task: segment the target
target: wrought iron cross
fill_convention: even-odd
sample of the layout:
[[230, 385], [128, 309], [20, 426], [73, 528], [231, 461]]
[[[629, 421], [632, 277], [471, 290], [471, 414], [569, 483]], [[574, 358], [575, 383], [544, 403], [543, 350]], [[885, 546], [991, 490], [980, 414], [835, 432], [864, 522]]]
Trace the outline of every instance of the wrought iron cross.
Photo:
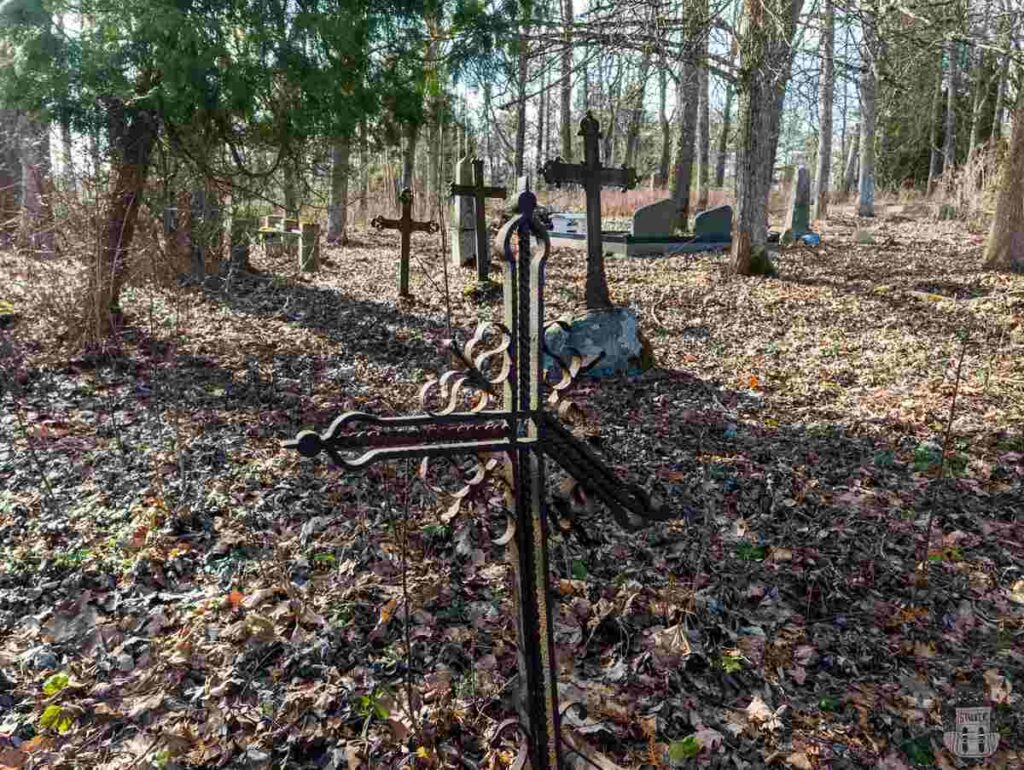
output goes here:
[[413, 193], [409, 188], [404, 188], [400, 194], [399, 199], [402, 205], [402, 213], [400, 219], [395, 220], [378, 215], [371, 220], [371, 225], [378, 230], [387, 229], [398, 229], [401, 234], [401, 246], [399, 272], [399, 294], [402, 298], [411, 296], [409, 290], [409, 272], [410, 244], [411, 232], [416, 231], [434, 233], [438, 231], [439, 227], [437, 223], [431, 220], [422, 222], [412, 220], [412, 211]]
[[[578, 369], [578, 358], [572, 363], [561, 362], [563, 380], [548, 388], [544, 370], [543, 280], [549, 245], [547, 232], [534, 217], [536, 197], [526, 191], [518, 196], [518, 215], [503, 227], [498, 237], [504, 251], [504, 324], [484, 324], [459, 355], [465, 367], [428, 382], [421, 391], [421, 402], [438, 406], [422, 415], [382, 417], [352, 412], [339, 416], [323, 434], [306, 430], [284, 444], [310, 458], [324, 451], [343, 470], [358, 470], [383, 460], [504, 453], [511, 467], [511, 511], [508, 530], [496, 543], [510, 547], [514, 566], [520, 675], [526, 686], [519, 754], [514, 767], [522, 768], [528, 759], [533, 770], [561, 770], [563, 766], [549, 574], [548, 523], [545, 501], [545, 458], [553, 460], [575, 480], [582, 495], [600, 499], [623, 527], [633, 530], [674, 516], [667, 509], [653, 506], [642, 486], [623, 484], [613, 471], [544, 404], [558, 401], [569, 372]], [[542, 241], [542, 253], [532, 254], [531, 237]], [[457, 410], [469, 394], [473, 399], [469, 409]], [[481, 458], [480, 471], [485, 471], [489, 461]], [[518, 254], [513, 248], [514, 235], [518, 242]], [[491, 408], [500, 399], [500, 408]]]
[[473, 174], [473, 182], [469, 185], [452, 183], [449, 188], [449, 197], [462, 196], [473, 197], [475, 210], [476, 256], [477, 268], [477, 283], [485, 283], [489, 280], [490, 252], [486, 226], [485, 205], [485, 198], [499, 198], [504, 199], [507, 195], [506, 187], [485, 186], [484, 179], [483, 160], [474, 158], [472, 162]]
[[578, 135], [583, 136], [584, 150], [584, 162], [577, 164], [569, 163], [558, 157], [545, 163], [539, 170], [546, 182], [558, 186], [567, 183], [580, 185], [584, 188], [586, 204], [587, 272], [586, 299], [589, 308], [610, 306], [611, 302], [607, 295], [607, 282], [604, 277], [602, 242], [601, 187], [619, 187], [623, 190], [632, 189], [638, 183], [635, 169], [624, 166], [619, 168], [603, 167], [600, 161], [599, 143], [602, 136], [598, 122], [589, 111], [581, 121]]

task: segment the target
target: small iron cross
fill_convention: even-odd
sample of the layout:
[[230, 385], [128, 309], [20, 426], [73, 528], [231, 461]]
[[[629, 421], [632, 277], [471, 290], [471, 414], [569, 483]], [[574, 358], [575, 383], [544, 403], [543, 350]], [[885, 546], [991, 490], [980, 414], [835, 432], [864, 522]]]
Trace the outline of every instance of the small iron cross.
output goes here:
[[413, 193], [409, 188], [404, 188], [399, 197], [402, 207], [402, 213], [400, 219], [395, 220], [378, 215], [371, 220], [371, 225], [378, 230], [387, 229], [398, 229], [401, 234], [401, 246], [399, 272], [399, 295], [404, 298], [410, 297], [409, 286], [409, 269], [411, 233], [415, 231], [434, 233], [438, 231], [439, 227], [437, 223], [431, 220], [423, 222], [412, 220], [412, 211]]
[[[306, 430], [283, 444], [309, 458], [324, 452], [343, 470], [359, 470], [381, 460], [424, 458], [451, 455], [492, 455], [477, 466], [484, 472], [496, 453], [504, 453], [510, 467], [510, 513], [507, 533], [494, 542], [510, 547], [514, 572], [519, 668], [525, 691], [519, 755], [512, 767], [523, 768], [528, 759], [533, 770], [562, 770], [563, 765], [550, 587], [544, 459], [552, 459], [577, 482], [579, 495], [599, 498], [623, 527], [637, 530], [651, 521], [672, 519], [674, 513], [653, 505], [642, 487], [622, 483], [613, 471], [544, 404], [558, 401], [568, 372], [578, 370], [578, 363], [558, 362], [563, 370], [562, 381], [548, 388], [543, 366], [543, 280], [549, 245], [547, 232], [535, 218], [536, 197], [528, 191], [518, 197], [518, 215], [504, 226], [498, 236], [504, 252], [504, 324], [484, 324], [458, 355], [465, 367], [427, 382], [420, 393], [427, 414], [386, 418], [355, 412], [342, 415], [322, 434]], [[541, 254], [531, 252], [531, 237], [543, 242]], [[513, 237], [518, 236], [518, 254], [513, 249]], [[471, 397], [469, 409], [458, 409]], [[503, 722], [499, 732], [516, 722]]]
[[600, 162], [599, 143], [602, 136], [598, 122], [589, 111], [581, 121], [578, 135], [583, 136], [584, 148], [584, 162], [579, 164], [569, 163], [558, 157], [545, 163], [540, 169], [540, 173], [548, 184], [559, 186], [567, 183], [580, 185], [585, 189], [586, 208], [587, 264], [586, 299], [588, 308], [609, 307], [611, 303], [607, 293], [602, 248], [601, 187], [619, 187], [623, 190], [632, 189], [638, 183], [635, 169], [624, 166], [619, 168], [603, 167]]
[[452, 183], [449, 188], [449, 197], [468, 196], [474, 199], [475, 217], [477, 280], [481, 284], [489, 282], [490, 252], [486, 226], [485, 205], [485, 198], [499, 198], [504, 199], [507, 195], [506, 187], [485, 186], [484, 179], [483, 160], [474, 158], [472, 162], [473, 174], [473, 183], [469, 185]]

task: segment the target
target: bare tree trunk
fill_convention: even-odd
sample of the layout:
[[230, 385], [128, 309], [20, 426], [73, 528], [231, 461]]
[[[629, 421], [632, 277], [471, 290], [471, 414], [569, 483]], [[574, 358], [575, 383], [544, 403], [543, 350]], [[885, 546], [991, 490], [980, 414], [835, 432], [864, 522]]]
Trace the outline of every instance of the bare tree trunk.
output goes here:
[[624, 164], [629, 167], [633, 167], [636, 163], [639, 150], [640, 132], [644, 114], [644, 99], [646, 92], [646, 85], [650, 68], [650, 53], [645, 51], [638, 73], [638, 78], [631, 89], [630, 98], [630, 117], [626, 137], [626, 144]]
[[12, 237], [17, 228], [22, 186], [22, 172], [20, 159], [19, 120], [17, 112], [13, 110], [0, 110], [0, 246]]
[[718, 137], [716, 154], [715, 183], [716, 188], [724, 187], [728, 147], [728, 140], [731, 127], [731, 117], [734, 92], [731, 84], [727, 85], [722, 122]]
[[526, 93], [528, 77], [528, 67], [529, 55], [527, 38], [528, 32], [528, 27], [525, 22], [520, 31], [518, 43], [517, 96], [517, 114], [514, 159], [514, 175], [517, 180], [523, 173], [525, 165], [526, 111]]
[[690, 192], [695, 151], [696, 129], [699, 96], [697, 87], [698, 79], [697, 67], [691, 54], [685, 54], [681, 66], [677, 90], [677, 109], [679, 117], [679, 127], [670, 190], [672, 199], [679, 205], [678, 225], [685, 230], [688, 226], [690, 210]]
[[[1002, 55], [997, 74], [997, 84], [993, 117], [992, 138], [998, 140], [1002, 135], [1002, 126], [1004, 118], [1004, 102], [1006, 98], [1006, 87], [1009, 75], [1010, 54], [1007, 52]], [[1007, 47], [1011, 41], [1007, 41]]]
[[930, 152], [929, 174], [927, 185], [927, 195], [933, 194], [939, 178], [942, 173], [943, 157], [939, 145], [939, 130], [941, 118], [943, 75], [942, 67], [940, 63], [937, 81], [932, 104], [929, 138]]
[[697, 131], [697, 194], [696, 211], [706, 210], [708, 206], [709, 196], [708, 188], [710, 176], [709, 162], [710, 158], [710, 137], [709, 94], [708, 71], [706, 64], [707, 46], [707, 37], [705, 34], [702, 45], [701, 60], [698, 70], [698, 108]]
[[402, 165], [402, 174], [400, 183], [402, 188], [414, 189], [414, 178], [416, 153], [419, 135], [420, 125], [410, 121], [405, 124], [404, 130], [405, 138], [403, 150]]
[[616, 64], [616, 74], [611, 80], [608, 91], [608, 107], [609, 115], [607, 125], [603, 134], [603, 146], [601, 156], [602, 162], [606, 165], [610, 166], [614, 164], [615, 156], [615, 142], [617, 134], [617, 114], [619, 110], [622, 78], [624, 69], [620, 57]]
[[336, 138], [332, 143], [331, 154], [332, 158], [330, 199], [328, 207], [328, 230], [326, 239], [328, 243], [346, 244], [348, 240], [347, 234], [348, 214], [348, 195], [350, 168], [351, 136], [347, 134]]
[[832, 147], [833, 122], [832, 117], [834, 93], [834, 38], [835, 14], [832, 0], [822, 0], [821, 12], [822, 26], [820, 45], [821, 68], [820, 77], [820, 114], [817, 170], [815, 176], [814, 205], [813, 218], [823, 220], [827, 217], [829, 200]]
[[958, 60], [959, 48], [955, 41], [949, 40], [947, 44], [947, 54], [949, 63], [945, 128], [944, 157], [944, 175], [949, 174], [954, 171], [957, 164], [957, 153], [956, 98], [959, 78], [958, 73]]
[[803, 0], [744, 0], [745, 13], [744, 30], [740, 43], [740, 77], [736, 80], [739, 99], [737, 136], [736, 212], [733, 231], [732, 255], [734, 272], [741, 275], [772, 274], [774, 270], [767, 253], [768, 205], [784, 96], [792, 65], [792, 43]]
[[664, 187], [668, 180], [669, 167], [671, 150], [671, 130], [667, 112], [667, 84], [668, 76], [666, 63], [662, 60], [659, 69], [659, 121], [661, 132], [661, 151], [657, 181], [658, 187]]
[[541, 86], [537, 98], [537, 111], [538, 115], [537, 120], [535, 154], [536, 157], [535, 166], [539, 167], [543, 163], [544, 157], [544, 142], [547, 125], [546, 122], [546, 100], [548, 91], [547, 84], [547, 72], [545, 67], [541, 77]]
[[866, 12], [862, 17], [863, 50], [864, 66], [860, 83], [861, 107], [860, 167], [858, 189], [858, 215], [862, 217], [874, 217], [875, 177], [875, 148], [877, 89], [877, 41], [875, 31], [875, 19]]
[[290, 157], [283, 162], [283, 183], [284, 211], [286, 219], [299, 219], [301, 205], [298, 192], [298, 180], [297, 163], [294, 158]]
[[20, 120], [21, 153], [23, 194], [23, 213], [29, 248], [45, 255], [53, 255], [55, 247], [54, 226], [51, 196], [53, 188], [51, 170], [49, 125], [45, 123], [22, 114]]
[[995, 214], [992, 223], [986, 249], [986, 269], [1024, 271], [1024, 98], [1019, 96], [1016, 109], [1012, 116], [1012, 128], [1009, 150], [1002, 173]]
[[563, 32], [563, 46], [560, 56], [560, 124], [561, 156], [567, 161], [572, 160], [572, 150], [571, 85], [571, 73], [573, 52], [572, 48], [573, 0], [561, 0]]
[[364, 227], [367, 222], [367, 211], [369, 191], [369, 157], [366, 118], [359, 122], [359, 160], [360, 166], [359, 175], [360, 193], [359, 198], [358, 217]]
[[850, 140], [842, 180], [841, 191], [844, 197], [848, 197], [851, 193], [857, 181], [859, 168], [860, 149], [860, 128], [859, 124], [854, 124], [852, 131], [852, 137]]
[[94, 311], [96, 338], [108, 337], [121, 313], [119, 305], [120, 293], [127, 276], [128, 256], [133, 238], [153, 148], [159, 132], [159, 123], [155, 112], [126, 107], [120, 100], [112, 100], [107, 103], [110, 131], [110, 146], [114, 157], [111, 172], [111, 187], [107, 203], [106, 220], [98, 250], [98, 259], [90, 281], [90, 297]]

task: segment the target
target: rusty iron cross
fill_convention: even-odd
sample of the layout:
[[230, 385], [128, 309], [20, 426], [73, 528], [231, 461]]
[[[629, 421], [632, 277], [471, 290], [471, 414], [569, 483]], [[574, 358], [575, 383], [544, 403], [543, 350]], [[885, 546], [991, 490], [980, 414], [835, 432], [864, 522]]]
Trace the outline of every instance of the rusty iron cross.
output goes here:
[[[564, 184], [576, 184], [584, 187], [586, 206], [587, 269], [587, 301], [605, 305], [610, 304], [606, 296], [594, 298], [595, 285], [605, 286], [602, 245], [601, 187], [618, 187], [625, 191], [636, 186], [637, 178], [635, 169], [624, 166], [617, 168], [601, 166], [599, 143], [602, 136], [598, 122], [589, 111], [581, 121], [578, 134], [584, 139], [584, 162], [577, 164], [569, 163], [558, 157], [545, 163], [539, 171], [547, 183], [557, 186]], [[599, 291], [605, 296], [608, 290], [604, 288]]]
[[[560, 381], [549, 386], [545, 370], [543, 288], [545, 264], [550, 246], [545, 228], [535, 219], [536, 197], [528, 191], [518, 197], [518, 214], [498, 233], [504, 254], [504, 323], [482, 325], [461, 352], [452, 346], [463, 367], [426, 382], [420, 394], [426, 414], [390, 417], [351, 412], [338, 417], [324, 433], [305, 430], [284, 445], [309, 458], [324, 452], [341, 470], [356, 471], [381, 461], [460, 455], [478, 456], [478, 479], [494, 466], [495, 457], [506, 458], [510, 508], [508, 529], [495, 543], [509, 547], [513, 566], [520, 678], [526, 684], [521, 720], [506, 720], [497, 732], [513, 727], [519, 731], [519, 753], [512, 767], [523, 768], [528, 760], [533, 770], [564, 770], [560, 725], [548, 555], [548, 521], [545, 486], [545, 458], [554, 461], [576, 481], [578, 497], [601, 500], [621, 526], [633, 530], [675, 516], [667, 508], [653, 505], [642, 486], [621, 483], [616, 474], [545, 405], [558, 404], [568, 377], [580, 371], [580, 357], [554, 362], [563, 371]], [[533, 237], [544, 246], [538, 255], [531, 250]]]
[[439, 227], [433, 220], [420, 222], [412, 219], [413, 192], [408, 188], [404, 188], [399, 197], [402, 207], [401, 217], [396, 220], [377, 215], [371, 221], [371, 226], [379, 230], [386, 229], [397, 229], [401, 234], [401, 246], [399, 270], [399, 295], [404, 298], [410, 297], [409, 284], [409, 269], [411, 233], [415, 231], [434, 233], [438, 231]]
[[489, 241], [487, 235], [485, 209], [485, 198], [500, 198], [504, 199], [507, 195], [506, 187], [486, 186], [484, 182], [484, 165], [483, 160], [474, 158], [472, 162], [473, 174], [473, 183], [468, 185], [452, 183], [449, 188], [449, 197], [468, 196], [474, 200], [476, 245], [477, 281], [482, 284], [489, 281], [490, 256]]

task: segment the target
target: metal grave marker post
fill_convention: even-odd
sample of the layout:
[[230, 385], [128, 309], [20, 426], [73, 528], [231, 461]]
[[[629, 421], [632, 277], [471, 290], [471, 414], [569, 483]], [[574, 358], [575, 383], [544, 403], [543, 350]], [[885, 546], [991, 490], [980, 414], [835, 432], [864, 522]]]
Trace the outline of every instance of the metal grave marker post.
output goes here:
[[579, 164], [569, 163], [558, 157], [545, 163], [540, 169], [540, 173], [548, 184], [559, 186], [566, 183], [581, 185], [585, 189], [587, 231], [587, 287], [586, 296], [588, 308], [607, 307], [612, 304], [607, 295], [607, 283], [603, 275], [602, 229], [601, 218], [601, 187], [618, 187], [624, 190], [633, 189], [638, 182], [635, 169], [624, 166], [619, 168], [603, 167], [600, 161], [600, 145], [601, 133], [598, 122], [589, 111], [581, 121], [578, 135], [583, 136], [584, 148], [584, 162]]
[[404, 188], [399, 197], [402, 207], [401, 217], [397, 220], [383, 217], [379, 215], [374, 217], [371, 221], [371, 225], [378, 230], [387, 229], [398, 229], [401, 234], [401, 245], [399, 275], [399, 294], [402, 298], [411, 296], [409, 290], [409, 269], [411, 232], [416, 231], [434, 233], [438, 231], [439, 227], [435, 221], [416, 221], [412, 219], [412, 212], [413, 192], [408, 188]]
[[505, 187], [485, 186], [484, 179], [483, 160], [474, 158], [472, 161], [473, 181], [470, 185], [452, 183], [449, 188], [450, 197], [461, 196], [470, 196], [474, 200], [475, 216], [477, 276], [477, 281], [482, 284], [489, 281], [490, 252], [486, 226], [485, 205], [486, 198], [504, 198], [508, 195]]
[[[535, 218], [536, 197], [527, 191], [518, 197], [518, 214], [504, 226], [498, 237], [504, 252], [504, 324], [483, 324], [461, 353], [452, 346], [465, 368], [427, 382], [420, 391], [426, 414], [387, 418], [352, 411], [337, 418], [323, 434], [307, 430], [283, 444], [309, 458], [323, 452], [341, 469], [354, 472], [379, 461], [459, 455], [505, 455], [511, 468], [511, 510], [506, 533], [494, 542], [510, 547], [514, 572], [520, 678], [525, 682], [524, 721], [508, 720], [499, 725], [498, 734], [517, 726], [520, 735], [519, 752], [513, 767], [522, 768], [528, 759], [533, 770], [560, 770], [564, 769], [552, 617], [545, 496], [545, 458], [556, 462], [576, 481], [578, 493], [601, 500], [621, 526], [631, 530], [674, 517], [667, 509], [653, 506], [643, 487], [623, 484], [612, 470], [562, 423], [561, 418], [544, 407], [547, 402], [565, 409], [562, 392], [580, 368], [580, 358], [561, 363], [562, 380], [548, 388], [543, 369], [543, 279], [549, 247], [546, 230]], [[494, 464], [490, 458], [480, 457], [475, 485]], [[458, 406], [470, 393], [475, 400], [469, 408], [458, 412]], [[542, 241], [541, 254], [532, 253], [531, 238]], [[518, 242], [518, 253], [513, 250], [514, 236]]]

